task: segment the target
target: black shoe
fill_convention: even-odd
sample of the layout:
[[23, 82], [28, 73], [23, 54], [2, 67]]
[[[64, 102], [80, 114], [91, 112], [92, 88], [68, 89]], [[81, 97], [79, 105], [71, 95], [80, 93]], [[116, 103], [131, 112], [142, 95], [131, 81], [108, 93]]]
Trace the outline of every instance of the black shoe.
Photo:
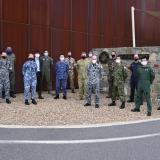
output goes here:
[[74, 89], [72, 89], [72, 93], [75, 93]]
[[29, 105], [31, 104], [27, 101], [29, 100], [25, 100], [25, 105]]
[[91, 106], [91, 104], [89, 103], [87, 103], [83, 106]]
[[139, 109], [133, 108], [135, 109], [131, 109], [132, 112], [140, 112], [140, 109]]
[[96, 103], [95, 108], [99, 108], [99, 105], [97, 104]]
[[10, 92], [10, 96], [13, 98], [16, 98], [16, 94], [15, 96], [14, 92]]
[[112, 103], [108, 104], [108, 106], [116, 106], [116, 104], [114, 100]]
[[40, 99], [44, 99], [45, 98], [41, 96], [37, 97]]
[[131, 103], [135, 101], [132, 99], [127, 100], [128, 103]]
[[58, 95], [53, 98], [55, 99], [59, 99], [59, 95]]
[[64, 94], [63, 99], [65, 99], [66, 101], [67, 98]]
[[32, 104], [37, 105], [37, 103], [35, 99], [32, 99]]
[[151, 116], [151, 112], [147, 112], [147, 116]]
[[6, 103], [9, 104], [11, 104], [11, 101], [8, 99], [6, 99]]
[[120, 109], [124, 109], [125, 107], [125, 102], [122, 102], [121, 107], [120, 105]]
[[160, 110], [160, 107], [158, 107], [157, 110]]

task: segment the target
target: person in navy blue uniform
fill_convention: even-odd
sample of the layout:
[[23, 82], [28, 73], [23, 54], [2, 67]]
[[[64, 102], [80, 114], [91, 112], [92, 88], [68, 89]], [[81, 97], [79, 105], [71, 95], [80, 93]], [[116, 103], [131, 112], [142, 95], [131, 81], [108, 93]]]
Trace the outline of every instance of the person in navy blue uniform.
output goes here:
[[54, 99], [59, 99], [60, 88], [61, 89], [62, 87], [63, 93], [63, 99], [67, 99], [67, 90], [66, 90], [68, 75], [69, 71], [69, 67], [67, 63], [66, 64], [64, 55], [60, 55], [60, 59], [56, 64], [55, 68], [56, 72], [56, 95]]
[[139, 58], [138, 54], [134, 54], [134, 62], [131, 63], [130, 68], [129, 68], [131, 72], [130, 87], [131, 87], [130, 96], [129, 100], [126, 102], [134, 102], [135, 92], [135, 90], [137, 90], [138, 79], [137, 72], [140, 65], [141, 67], [140, 61], [139, 63]]

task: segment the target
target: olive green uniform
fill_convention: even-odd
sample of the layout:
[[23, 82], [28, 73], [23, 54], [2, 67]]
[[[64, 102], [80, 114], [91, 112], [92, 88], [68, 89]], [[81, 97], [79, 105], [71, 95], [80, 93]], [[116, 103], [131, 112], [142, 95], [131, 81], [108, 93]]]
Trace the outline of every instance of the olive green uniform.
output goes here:
[[143, 99], [143, 95], [145, 96], [147, 103], [147, 108], [148, 112], [152, 113], [152, 107], [150, 94], [151, 90], [150, 87], [155, 77], [155, 74], [152, 68], [148, 65], [146, 66], [141, 66], [139, 67], [137, 72], [138, 80], [138, 85], [137, 94], [135, 102], [136, 109], [140, 109], [140, 106]]
[[77, 61], [77, 65], [76, 66], [78, 74], [78, 78], [79, 92], [79, 97], [80, 99], [84, 99], [84, 97], [86, 94], [87, 78], [88, 80], [87, 73], [88, 64], [91, 62], [87, 59], [81, 59]]
[[53, 59], [51, 57], [47, 56], [44, 56], [40, 57], [40, 66], [41, 70], [40, 68], [42, 75], [42, 83], [45, 77], [46, 83], [47, 81], [47, 88], [49, 93], [52, 89], [51, 84], [51, 71], [53, 67]]

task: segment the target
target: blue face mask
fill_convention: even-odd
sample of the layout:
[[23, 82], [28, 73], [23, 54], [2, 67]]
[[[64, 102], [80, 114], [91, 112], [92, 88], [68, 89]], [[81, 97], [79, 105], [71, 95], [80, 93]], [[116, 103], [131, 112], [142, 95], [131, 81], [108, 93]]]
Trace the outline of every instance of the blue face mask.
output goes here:
[[6, 50], [6, 52], [9, 56], [10, 55], [12, 54], [12, 50]]

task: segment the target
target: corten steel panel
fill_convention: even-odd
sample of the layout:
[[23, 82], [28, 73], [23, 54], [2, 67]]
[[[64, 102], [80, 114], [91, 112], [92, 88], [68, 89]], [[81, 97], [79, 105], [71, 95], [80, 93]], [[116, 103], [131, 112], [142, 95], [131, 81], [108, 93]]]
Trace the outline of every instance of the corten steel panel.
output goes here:
[[28, 28], [24, 25], [15, 24], [11, 23], [3, 23], [3, 48], [4, 50], [7, 46], [11, 46], [13, 49], [16, 55], [16, 90], [19, 91], [23, 91], [22, 71], [22, 66], [27, 57], [28, 53], [27, 48], [27, 36]]
[[4, 20], [7, 21], [12, 21], [20, 23], [27, 23], [28, 21], [28, 0], [3, 0], [2, 3], [3, 10], [1, 11], [3, 11], [2, 14]]
[[89, 44], [88, 42], [89, 46], [88, 45], [89, 48], [87, 49], [91, 50], [93, 48], [101, 48], [102, 47], [101, 44], [101, 36], [99, 36], [89, 35]]
[[30, 0], [30, 20], [31, 24], [42, 25], [50, 25], [51, 11], [51, 0]]
[[51, 55], [51, 45], [50, 41], [51, 37], [51, 29], [46, 27], [36, 26], [31, 26], [30, 33], [30, 47], [32, 52], [33, 52], [38, 49], [42, 54], [45, 50], [48, 50]]
[[78, 59], [81, 57], [81, 52], [88, 52], [87, 45], [87, 35], [82, 33], [77, 32], [73, 32], [72, 35], [72, 51], [74, 55], [75, 58]]
[[87, 31], [88, 29], [88, 25], [89, 15], [88, 4], [88, 0], [73, 0], [72, 3], [72, 27], [73, 31], [85, 32], [89, 32]]
[[68, 30], [72, 29], [71, 28], [71, 0], [51, 0], [52, 4], [51, 2], [51, 23], [52, 27], [57, 28], [62, 28]]
[[103, 21], [102, 17], [103, 19], [102, 12], [102, 7], [103, 7], [101, 2], [103, 1], [101, 0], [89, 0], [89, 19], [87, 23], [88, 23], [88, 28], [89, 26], [88, 32], [94, 34], [100, 34], [102, 29], [102, 19]]
[[0, 21], [2, 18], [2, 0], [0, 0]]
[[[52, 29], [52, 45], [53, 51], [52, 49], [53, 54], [53, 58], [56, 60], [60, 59], [59, 58], [59, 55], [64, 54], [66, 56], [68, 52], [69, 50], [70, 52], [70, 32], [68, 31], [62, 30]], [[74, 56], [74, 53], [73, 54]]]

